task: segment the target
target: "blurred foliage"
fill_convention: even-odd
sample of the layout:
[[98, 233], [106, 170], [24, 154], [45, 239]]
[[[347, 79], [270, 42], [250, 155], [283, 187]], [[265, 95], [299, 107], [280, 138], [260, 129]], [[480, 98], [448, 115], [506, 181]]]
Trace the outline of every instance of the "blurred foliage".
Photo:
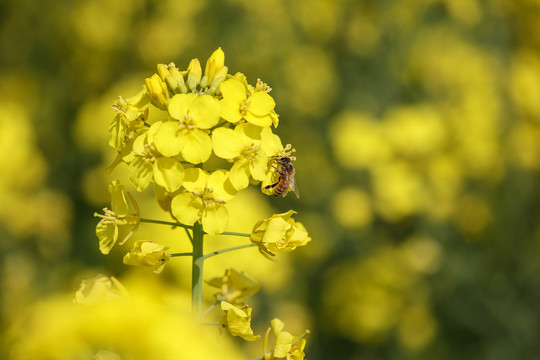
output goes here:
[[[0, 321], [2, 358], [89, 358], [101, 350], [100, 357], [115, 359], [109, 336], [119, 351], [132, 350], [133, 358], [154, 358], [158, 348], [167, 356], [190, 353], [171, 344], [179, 338], [197, 348], [187, 320], [152, 306], [114, 310], [82, 310], [70, 303], [81, 279], [101, 273], [113, 275], [135, 288], [150, 302], [181, 309], [189, 281], [187, 261], [175, 260], [159, 276], [122, 265], [120, 250], [100, 257], [94, 230], [97, 220], [91, 216], [109, 202], [105, 169], [116, 153], [107, 146], [107, 127], [114, 114], [109, 107], [119, 95], [133, 96], [158, 64], [173, 61], [184, 68], [192, 57], [206, 58], [221, 45], [231, 73], [242, 70], [253, 83], [258, 76], [272, 87], [281, 121], [276, 133], [297, 148], [297, 176], [302, 198], [271, 199], [252, 191], [232, 203], [230, 231], [247, 231], [262, 217], [294, 208], [314, 239], [310, 246], [271, 264], [252, 252], [231, 253], [209, 261], [207, 278], [219, 276], [230, 263], [262, 282], [257, 313], [253, 313], [255, 333], [263, 333], [271, 315], [281, 318], [293, 334], [312, 329], [306, 353], [308, 359], [453, 359], [457, 358], [534, 359], [540, 351], [537, 339], [540, 328], [540, 215], [538, 183], [540, 163], [540, 0], [306, 0], [150, 1], [100, 0], [52, 1], [10, 0], [0, 3], [0, 148], [4, 154], [0, 160]], [[218, 350], [221, 357], [244, 358], [237, 345], [225, 337]], [[147, 194], [136, 194], [146, 217], [162, 216]], [[176, 239], [163, 239], [174, 251], [187, 251], [185, 235], [180, 230]], [[136, 239], [166, 236], [160, 228], [145, 224]], [[208, 251], [236, 244], [218, 236], [208, 242]], [[124, 168], [112, 174], [127, 184]], [[210, 356], [193, 352], [193, 358]], [[256, 356], [260, 349], [246, 349]], [[129, 311], [139, 314], [135, 322]], [[212, 334], [206, 344], [214, 344]]]

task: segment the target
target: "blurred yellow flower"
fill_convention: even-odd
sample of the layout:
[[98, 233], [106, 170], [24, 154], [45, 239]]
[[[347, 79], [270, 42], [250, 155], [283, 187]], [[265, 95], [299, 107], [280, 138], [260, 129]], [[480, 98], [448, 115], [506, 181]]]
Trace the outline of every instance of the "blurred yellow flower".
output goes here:
[[273, 256], [275, 252], [290, 252], [294, 250], [299, 246], [304, 246], [311, 240], [304, 226], [300, 223], [295, 221], [291, 216], [297, 212], [290, 210], [288, 212], [279, 214], [273, 214], [270, 218], [259, 221], [253, 228], [250, 240], [258, 246], [261, 253], [266, 256], [270, 255]]
[[272, 125], [273, 121], [271, 114], [275, 106], [275, 102], [269, 94], [263, 91], [257, 91], [252, 94], [248, 95], [246, 87], [242, 82], [236, 79], [229, 79], [221, 84], [220, 90], [223, 96], [221, 102], [221, 117], [232, 123], [237, 123], [243, 119], [252, 124], [265, 127]]
[[171, 206], [172, 214], [183, 224], [192, 226], [197, 220], [202, 224], [204, 231], [209, 234], [218, 234], [224, 231], [228, 224], [229, 218], [228, 212], [225, 203], [233, 198], [236, 192], [230, 181], [228, 172], [224, 170], [216, 170], [211, 174], [199, 168], [190, 168], [186, 169], [183, 187], [187, 190], [177, 195], [172, 199]]
[[157, 275], [162, 271], [166, 263], [170, 259], [170, 255], [167, 251], [169, 247], [147, 240], [140, 240], [135, 242], [133, 249], [123, 257], [123, 264], [134, 266], [153, 266], [160, 265], [154, 271]]
[[74, 302], [79, 304], [92, 305], [100, 303], [104, 301], [119, 299], [124, 298], [129, 296], [128, 292], [120, 282], [114, 277], [110, 277], [100, 274], [93, 278], [84, 280], [81, 282], [79, 290], [76, 292]]
[[353, 187], [348, 187], [340, 190], [335, 193], [332, 203], [332, 210], [338, 223], [347, 228], [352, 229], [362, 228], [370, 224], [373, 219], [373, 211], [370, 197], [367, 193], [359, 188]]
[[124, 186], [120, 184], [118, 180], [113, 180], [109, 186], [109, 191], [111, 194], [111, 209], [103, 208], [104, 215], [95, 213], [94, 216], [102, 218], [96, 227], [96, 234], [99, 240], [99, 245], [100, 251], [104, 254], [108, 254], [118, 239], [121, 238], [120, 245], [126, 242], [135, 232], [138, 228], [140, 222], [139, 209], [137, 204], [132, 196], [128, 193], [131, 202], [134, 208], [135, 213], [130, 213], [129, 207], [125, 195]]
[[254, 336], [251, 327], [251, 315], [252, 309], [247, 306], [247, 305], [240, 308], [233, 305], [225, 301], [221, 301], [221, 308], [225, 313], [223, 320], [223, 326], [228, 329], [232, 336], [238, 336], [248, 341], [255, 341], [260, 339], [260, 335]]
[[[274, 318], [271, 322], [271, 326], [266, 332], [264, 340], [264, 349], [265, 353], [264, 358], [267, 360], [286, 358], [288, 360], [301, 360], [305, 358], [304, 350], [306, 343], [305, 338], [295, 337], [287, 331], [283, 331], [285, 325], [281, 320]], [[266, 350], [266, 348], [270, 331], [272, 332], [275, 340], [274, 348], [271, 350]], [[310, 331], [307, 331], [302, 335], [304, 336]]]
[[219, 278], [213, 278], [204, 282], [209, 285], [220, 289], [220, 291], [214, 294], [217, 301], [224, 301], [235, 304], [242, 302], [246, 298], [254, 294], [259, 290], [259, 286], [258, 282], [243, 272], [239, 272], [232, 268], [226, 270], [224, 276]]

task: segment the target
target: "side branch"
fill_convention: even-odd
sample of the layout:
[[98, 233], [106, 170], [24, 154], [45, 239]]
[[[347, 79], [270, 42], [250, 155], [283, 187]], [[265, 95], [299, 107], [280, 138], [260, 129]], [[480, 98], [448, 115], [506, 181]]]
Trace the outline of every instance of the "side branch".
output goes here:
[[209, 253], [204, 255], [203, 257], [206, 261], [206, 259], [226, 252], [242, 249], [252, 247], [258, 246], [255, 244], [245, 244], [243, 245], [223, 249], [212, 252]]

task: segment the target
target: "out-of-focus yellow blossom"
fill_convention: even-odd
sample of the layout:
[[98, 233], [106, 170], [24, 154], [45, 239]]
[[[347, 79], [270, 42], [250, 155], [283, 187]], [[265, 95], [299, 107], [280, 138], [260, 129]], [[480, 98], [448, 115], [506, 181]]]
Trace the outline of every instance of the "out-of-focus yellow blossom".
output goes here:
[[391, 148], [384, 142], [383, 129], [371, 116], [359, 113], [347, 112], [340, 115], [332, 124], [330, 130], [331, 141], [339, 163], [346, 168], [351, 169], [365, 168], [377, 164], [383, 163], [390, 159], [393, 153]]
[[[265, 354], [264, 356], [265, 360], [269, 360], [285, 358], [288, 360], [301, 360], [305, 357], [304, 351], [306, 340], [303, 338], [299, 339], [288, 332], [283, 330], [285, 325], [281, 320], [274, 318], [271, 322], [271, 326], [267, 331], [265, 335], [264, 342]], [[272, 332], [275, 340], [275, 344], [273, 350], [267, 351], [266, 348], [270, 331]], [[310, 333], [307, 330], [306, 333]]]
[[106, 301], [120, 299], [130, 296], [124, 286], [114, 277], [110, 277], [100, 274], [92, 278], [84, 280], [81, 282], [79, 290], [76, 292], [74, 302], [79, 304], [92, 305]]
[[228, 212], [225, 203], [233, 198], [236, 192], [230, 181], [228, 172], [224, 170], [217, 170], [210, 174], [202, 169], [194, 168], [190, 168], [185, 170], [185, 176], [183, 185], [186, 191], [175, 196], [171, 203], [172, 214], [183, 224], [188, 225], [192, 225], [198, 221], [202, 224], [204, 231], [209, 234], [218, 234], [224, 231], [228, 224], [229, 218]]
[[220, 289], [220, 291], [214, 294], [217, 301], [224, 301], [235, 304], [242, 302], [246, 298], [258, 292], [259, 288], [258, 282], [243, 272], [239, 272], [236, 270], [231, 268], [226, 270], [224, 276], [219, 278], [213, 278], [206, 281], [207, 284]]
[[509, 76], [509, 90], [513, 101], [517, 109], [523, 116], [539, 119], [540, 115], [540, 105], [538, 101], [540, 97], [540, 61], [536, 52], [523, 50], [512, 59]]
[[279, 214], [273, 214], [270, 218], [259, 221], [253, 228], [250, 240], [259, 247], [260, 252], [265, 256], [269, 255], [274, 256], [276, 252], [290, 252], [294, 250], [299, 246], [304, 246], [311, 240], [304, 226], [300, 223], [295, 221], [291, 216], [297, 212], [290, 210], [288, 212]]
[[383, 128], [383, 138], [388, 140], [391, 147], [401, 156], [418, 157], [431, 155], [445, 147], [446, 143], [446, 131], [445, 124], [440, 114], [437, 109], [426, 105], [421, 106], [395, 108], [385, 116], [385, 120], [382, 124]]
[[350, 187], [338, 191], [334, 196], [332, 203], [332, 210], [337, 221], [343, 226], [350, 229], [355, 229], [364, 227], [370, 224], [373, 218], [373, 211], [370, 197], [365, 192], [358, 188]]
[[216, 98], [209, 95], [197, 95], [191, 94], [178, 94], [173, 96], [169, 103], [168, 110], [171, 117], [172, 121], [160, 122], [154, 124], [157, 128], [153, 138], [154, 143], [158, 151], [165, 156], [173, 157], [179, 154], [187, 161], [196, 164], [207, 161], [211, 154], [212, 150], [212, 144], [208, 129], [214, 126], [218, 123], [220, 116], [220, 109], [219, 102]]
[[261, 132], [262, 128], [248, 123], [244, 123], [235, 127], [235, 129], [223, 128], [218, 128], [213, 131], [212, 136], [212, 141], [214, 152], [217, 156], [234, 163], [230, 170], [230, 180], [236, 190], [241, 190], [247, 187], [249, 184], [250, 175], [253, 179], [260, 181], [264, 180], [267, 168], [268, 157], [262, 149], [261, 142]]
[[373, 170], [373, 175], [375, 191], [375, 207], [380, 214], [390, 221], [395, 221], [420, 211], [424, 210], [429, 203], [429, 194], [425, 189], [423, 180], [418, 172], [407, 162], [401, 161], [394, 162], [375, 167]]
[[95, 354], [94, 359], [95, 360], [122, 360], [122, 357], [118, 354], [110, 351], [104, 350], [100, 350]]
[[166, 263], [170, 258], [170, 254], [166, 251], [170, 247], [146, 240], [140, 240], [135, 242], [133, 249], [123, 257], [124, 264], [134, 266], [153, 266], [160, 265], [154, 271], [157, 275], [162, 271]]
[[99, 245], [100, 251], [104, 254], [108, 254], [118, 239], [121, 238], [120, 246], [126, 242], [135, 232], [138, 228], [140, 222], [139, 209], [137, 204], [131, 195], [128, 193], [131, 202], [136, 213], [130, 213], [124, 190], [124, 186], [120, 184], [118, 180], [113, 180], [109, 186], [109, 191], [111, 194], [111, 209], [103, 208], [104, 216], [96, 213], [93, 215], [102, 218], [96, 227], [96, 234], [99, 240]]
[[220, 90], [224, 99], [220, 100], [221, 106], [221, 117], [232, 123], [237, 123], [243, 119], [252, 124], [265, 127], [272, 125], [273, 121], [271, 114], [275, 106], [275, 102], [271, 96], [265, 91], [257, 91], [249, 95], [245, 85], [240, 81], [236, 79], [229, 79], [221, 84]]
[[[242, 358], [241, 351], [226, 337], [217, 342], [214, 329], [200, 326], [190, 315], [182, 311], [171, 311], [170, 306], [155, 306], [157, 299], [154, 294], [166, 294], [183, 303], [190, 304], [185, 295], [171, 290], [170, 285], [163, 284], [158, 286], [138, 276], [137, 280], [126, 284], [132, 296], [114, 301], [107, 301], [91, 306], [84, 306], [70, 302], [71, 296], [57, 295], [53, 298], [43, 299], [24, 311], [25, 317], [19, 316], [8, 335], [9, 339], [8, 358], [15, 360], [40, 359], [57, 359], [61, 360], [82, 359], [93, 359], [97, 352], [111, 352], [119, 355], [122, 359], [161, 360], [190, 360], [211, 359], [230, 360]], [[138, 286], [140, 291], [131, 291]]]
[[135, 139], [132, 151], [133, 157], [129, 164], [129, 174], [130, 180], [136, 187], [138, 191], [144, 191], [152, 181], [152, 180], [170, 192], [178, 190], [182, 185], [184, 174], [184, 166], [173, 157], [166, 157], [156, 150], [156, 146], [152, 141], [154, 134], [160, 125], [154, 123], [148, 131]]
[[[403, 326], [412, 327], [412, 323], [405, 324], [409, 311], [420, 311], [426, 315], [425, 319], [426, 328], [417, 329], [422, 334], [414, 350], [426, 347], [433, 339], [436, 333], [436, 322], [430, 310], [429, 299], [430, 293], [423, 276], [434, 273], [442, 255], [439, 246], [428, 238], [416, 236], [405, 240], [401, 246], [381, 246], [366, 258], [349, 263], [341, 263], [328, 279], [324, 304], [329, 326], [347, 337], [357, 341], [376, 341], [385, 337], [394, 329], [399, 329]], [[423, 254], [430, 258], [426, 263], [417, 257]], [[413, 251], [422, 251], [418, 254], [412, 254]], [[408, 347], [409, 343], [405, 340], [403, 344]]]
[[124, 148], [125, 144], [131, 139], [135, 137], [140, 131], [145, 131], [144, 124], [148, 115], [148, 105], [151, 103], [145, 88], [144, 87], [138, 94], [126, 100], [121, 97], [120, 96], [118, 101], [111, 107], [118, 113], [112, 122], [109, 128], [109, 145], [120, 151]]
[[238, 336], [248, 341], [255, 341], [260, 339], [260, 335], [253, 335], [253, 331], [251, 328], [251, 315], [252, 309], [247, 306], [247, 305], [240, 308], [235, 306], [232, 304], [222, 300], [221, 304], [221, 308], [225, 313], [223, 320], [223, 326], [228, 329], [232, 336]]
[[418, 305], [407, 308], [401, 316], [398, 328], [398, 340], [403, 347], [411, 351], [419, 351], [426, 347], [433, 339], [434, 335], [437, 331], [437, 323], [430, 311], [424, 306]]
[[162, 110], [167, 110], [169, 99], [169, 92], [166, 83], [162, 80], [158, 74], [154, 74], [149, 78], [145, 79], [146, 88], [148, 96], [151, 99], [151, 103], [159, 109]]

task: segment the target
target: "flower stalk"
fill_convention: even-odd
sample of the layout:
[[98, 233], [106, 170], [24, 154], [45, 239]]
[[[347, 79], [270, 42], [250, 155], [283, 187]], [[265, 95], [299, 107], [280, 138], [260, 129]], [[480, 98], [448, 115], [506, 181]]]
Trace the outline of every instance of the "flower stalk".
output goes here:
[[203, 267], [205, 258], [203, 252], [204, 232], [201, 224], [195, 223], [193, 226], [193, 244], [192, 267], [192, 313], [197, 320], [201, 317], [203, 302], [202, 292], [203, 280]]

